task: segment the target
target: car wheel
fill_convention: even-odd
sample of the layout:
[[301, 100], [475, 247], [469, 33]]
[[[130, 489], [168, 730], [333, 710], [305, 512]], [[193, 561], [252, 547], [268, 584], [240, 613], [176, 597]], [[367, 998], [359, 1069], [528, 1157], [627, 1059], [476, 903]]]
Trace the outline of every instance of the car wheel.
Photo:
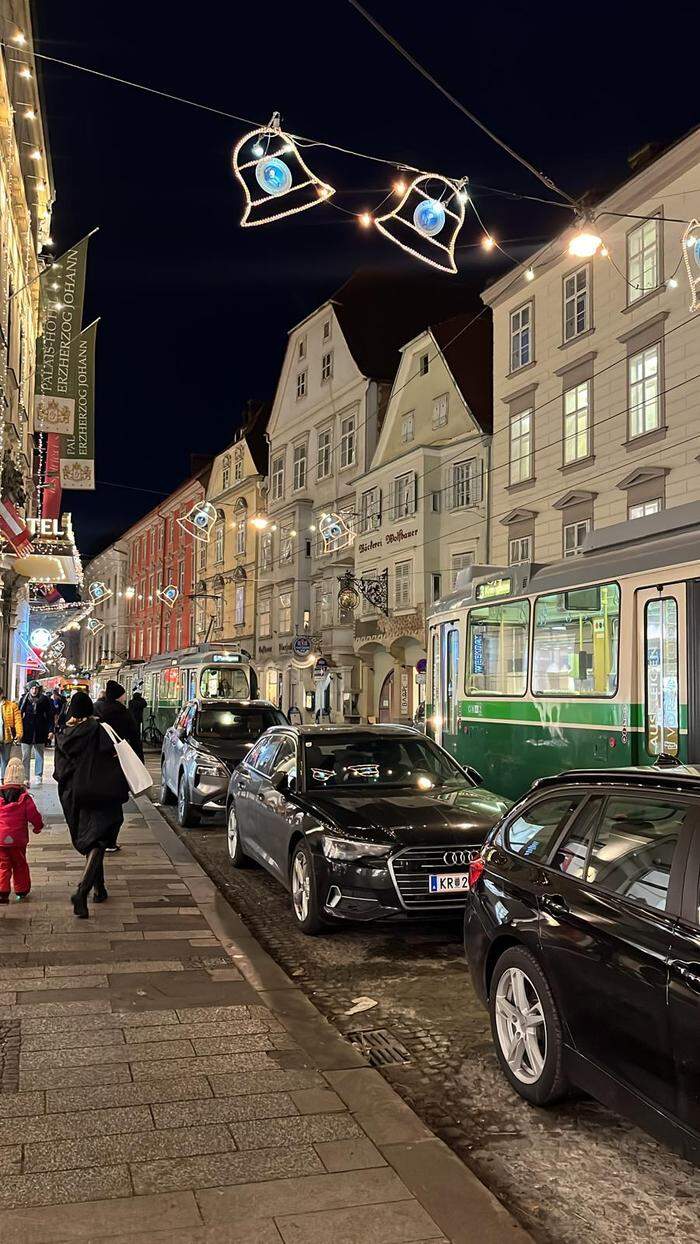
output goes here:
[[553, 1103], [566, 1095], [568, 1087], [562, 1067], [562, 1028], [555, 1002], [547, 981], [535, 957], [522, 947], [510, 947], [497, 961], [490, 984], [489, 1003], [492, 1031], [497, 1054], [503, 1072], [517, 1093], [532, 1104], [543, 1105]]
[[229, 806], [227, 817], [227, 844], [230, 861], [233, 866], [237, 868], [245, 867], [249, 862], [248, 858], [244, 853], [241, 847], [238, 823], [234, 802], [232, 801]]
[[192, 808], [189, 797], [187, 782], [185, 775], [181, 774], [178, 785], [177, 808], [178, 823], [184, 828], [195, 826], [200, 823], [200, 817]]
[[161, 780], [159, 801], [163, 806], [171, 805], [176, 800], [165, 779], [164, 768], [162, 765], [161, 774]]
[[311, 854], [307, 845], [302, 842], [295, 849], [291, 863], [290, 878], [293, 912], [298, 925], [303, 932], [310, 935], [318, 933], [324, 924], [320, 914], [318, 896], [313, 871]]

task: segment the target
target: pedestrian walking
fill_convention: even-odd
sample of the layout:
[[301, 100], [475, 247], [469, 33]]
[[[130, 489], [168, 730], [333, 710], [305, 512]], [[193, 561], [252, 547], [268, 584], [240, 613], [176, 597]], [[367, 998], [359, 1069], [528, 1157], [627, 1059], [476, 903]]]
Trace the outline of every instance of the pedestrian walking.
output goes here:
[[[96, 717], [110, 726], [121, 739], [125, 739], [131, 746], [139, 759], [143, 761], [143, 748], [139, 729], [125, 702], [126, 693], [124, 687], [115, 680], [108, 680], [104, 691], [95, 702], [94, 711]], [[106, 850], [110, 853], [121, 851], [115, 832], [114, 841], [107, 846]]]
[[60, 800], [75, 849], [86, 858], [85, 870], [76, 891], [71, 897], [75, 915], [80, 918], [89, 918], [87, 902], [90, 892], [94, 891], [93, 902], [104, 902], [108, 897], [104, 875], [104, 853], [114, 843], [123, 820], [123, 805], [129, 797], [129, 791], [112, 741], [93, 711], [93, 702], [87, 693], [79, 691], [71, 698], [65, 730], [56, 739], [55, 773]]
[[0, 790], [0, 904], [8, 904], [12, 887], [18, 900], [27, 899], [31, 889], [31, 877], [27, 857], [30, 823], [34, 833], [39, 834], [43, 827], [43, 820], [33, 800], [26, 790], [23, 764], [17, 756], [8, 761]]
[[51, 729], [50, 733], [55, 743], [55, 736], [60, 733], [64, 727], [67, 717], [67, 702], [65, 696], [58, 687], [54, 687], [50, 699], [50, 705], [52, 716]]
[[135, 690], [131, 698], [128, 703], [128, 709], [135, 721], [139, 732], [139, 739], [142, 739], [144, 717], [147, 706], [147, 702], [144, 696], [139, 690]]
[[53, 720], [50, 699], [43, 691], [40, 685], [34, 682], [22, 698], [19, 705], [22, 718], [22, 730], [21, 751], [27, 785], [31, 786], [31, 758], [34, 753], [34, 774], [37, 785], [43, 781], [44, 751], [49, 738]]
[[22, 742], [22, 716], [17, 702], [6, 697], [5, 689], [0, 687], [0, 782], [4, 778], [8, 762], [10, 758], [13, 744]]

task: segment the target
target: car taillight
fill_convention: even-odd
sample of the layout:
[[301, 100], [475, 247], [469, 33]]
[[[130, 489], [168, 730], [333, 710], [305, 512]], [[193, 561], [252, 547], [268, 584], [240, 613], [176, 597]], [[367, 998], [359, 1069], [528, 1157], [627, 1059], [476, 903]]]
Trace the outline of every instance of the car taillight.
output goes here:
[[468, 868], [468, 885], [470, 890], [473, 890], [483, 874], [485, 867], [485, 862], [483, 857], [479, 855], [470, 861]]

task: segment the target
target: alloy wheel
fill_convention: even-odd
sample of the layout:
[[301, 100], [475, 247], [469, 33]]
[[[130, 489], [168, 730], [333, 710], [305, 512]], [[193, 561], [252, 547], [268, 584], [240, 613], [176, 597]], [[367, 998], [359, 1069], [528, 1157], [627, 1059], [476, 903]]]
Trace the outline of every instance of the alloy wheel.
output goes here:
[[292, 873], [292, 898], [295, 912], [298, 920], [302, 922], [306, 920], [309, 914], [311, 883], [311, 878], [307, 859], [304, 853], [300, 852], [295, 856]]
[[181, 778], [178, 788], [178, 817], [182, 824], [183, 823], [186, 815], [187, 807], [187, 799], [186, 786], [184, 778]]
[[513, 1075], [524, 1084], [533, 1084], [538, 1081], [544, 1069], [547, 1052], [547, 1030], [542, 1002], [532, 981], [521, 968], [512, 966], [504, 971], [498, 982], [495, 1000], [495, 1016], [497, 1037], [504, 1057]]
[[230, 860], [235, 862], [237, 856], [239, 839], [237, 820], [234, 807], [231, 805], [228, 815], [227, 822], [227, 841]]

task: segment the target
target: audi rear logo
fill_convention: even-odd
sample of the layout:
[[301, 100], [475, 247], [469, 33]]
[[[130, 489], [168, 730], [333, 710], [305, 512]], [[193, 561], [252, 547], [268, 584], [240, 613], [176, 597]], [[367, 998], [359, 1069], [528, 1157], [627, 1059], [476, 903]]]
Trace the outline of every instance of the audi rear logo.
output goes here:
[[465, 866], [469, 864], [472, 852], [465, 850], [446, 851], [443, 856], [443, 860], [446, 865], [455, 866]]

